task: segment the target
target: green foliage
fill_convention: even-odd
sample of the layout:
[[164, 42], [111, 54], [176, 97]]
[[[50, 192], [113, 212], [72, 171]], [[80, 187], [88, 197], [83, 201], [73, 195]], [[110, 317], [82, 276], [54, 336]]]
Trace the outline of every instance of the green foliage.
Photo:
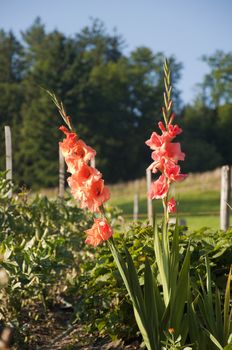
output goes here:
[[231, 345], [232, 335], [232, 320], [231, 297], [230, 293], [231, 275], [231, 267], [228, 276], [224, 295], [222, 295], [217, 287], [215, 289], [214, 283], [212, 280], [208, 257], [206, 257], [206, 280], [204, 284], [200, 277], [201, 289], [194, 292], [195, 299], [189, 306], [190, 336], [191, 339], [198, 349], [218, 349], [222, 350], [230, 345]]
[[[23, 97], [21, 83], [24, 67], [22, 57], [22, 46], [12, 32], [7, 33], [0, 29], [0, 151], [0, 168], [1, 170], [5, 168], [4, 149], [5, 151], [4, 138], [4, 126], [7, 125], [18, 128], [20, 121], [19, 111], [23, 101]], [[13, 146], [15, 146], [15, 142], [17, 139], [16, 133], [13, 132]]]
[[[39, 197], [30, 201], [26, 192], [21, 192], [12, 200], [7, 199], [7, 192], [11, 186], [2, 173], [0, 184], [0, 215], [1, 233], [0, 256], [1, 298], [0, 309], [1, 319], [15, 325], [19, 332], [17, 342], [22, 349], [25, 345], [22, 341], [27, 336], [30, 343], [30, 323], [45, 317], [50, 304], [55, 302], [54, 288], [67, 285], [66, 297], [73, 301], [76, 317], [91, 332], [96, 331], [101, 335], [107, 334], [114, 338], [122, 338], [127, 342], [140, 335], [133, 315], [133, 307], [107, 244], [93, 249], [84, 244], [83, 231], [90, 226], [91, 217], [82, 211], [72, 206], [70, 202], [64, 203]], [[196, 350], [213, 349], [212, 339], [216, 339], [222, 346], [229, 346], [229, 331], [232, 321], [222, 315], [229, 315], [230, 301], [229, 278], [227, 274], [230, 268], [232, 249], [232, 231], [224, 232], [220, 231], [214, 232], [204, 229], [189, 234], [185, 227], [175, 228], [170, 226], [169, 231], [170, 247], [172, 251], [169, 274], [167, 276], [168, 268], [163, 265], [161, 256], [165, 254], [161, 226], [156, 234], [156, 253], [153, 247], [154, 242], [153, 229], [145, 224], [133, 224], [126, 231], [121, 222], [120, 212], [110, 207], [107, 211], [107, 216], [112, 222], [115, 229], [114, 240], [121, 253], [122, 259], [126, 261], [124, 268], [126, 272], [134, 264], [137, 272], [133, 272], [134, 277], [130, 281], [132, 287], [141, 290], [141, 295], [154, 336], [160, 335], [160, 348], [169, 349], [180, 349], [189, 344], [189, 348]], [[189, 255], [185, 253], [189, 249], [191, 255], [189, 272], [191, 283], [191, 294], [187, 292], [186, 275]], [[227, 335], [223, 341], [221, 339], [220, 324], [226, 329]], [[207, 266], [207, 276], [205, 272], [205, 260], [207, 256], [211, 267]], [[169, 295], [169, 288], [175, 284], [175, 287]], [[162, 329], [151, 326], [158, 323]], [[212, 322], [207, 319], [213, 314]], [[174, 333], [169, 332], [170, 327], [174, 329]], [[201, 339], [201, 347], [196, 347]], [[186, 318], [188, 313], [191, 322]], [[176, 248], [179, 244], [179, 254]], [[188, 303], [185, 301], [188, 294]]]
[[232, 52], [225, 53], [221, 50], [217, 50], [213, 55], [209, 56], [203, 56], [203, 60], [207, 63], [210, 68], [210, 72], [205, 76], [202, 85], [203, 97], [206, 103], [215, 107], [225, 104], [232, 104], [232, 85], [231, 81], [232, 73]]
[[[76, 305], [77, 318], [86, 323], [90, 331], [98, 330], [101, 335], [109, 334], [113, 338], [123, 338], [127, 341], [133, 338], [138, 331], [137, 326], [133, 317], [133, 308], [112, 257], [107, 245], [103, 245], [90, 253], [87, 248], [78, 262], [79, 274], [73, 276], [69, 281], [69, 295], [78, 294]], [[231, 262], [232, 246], [232, 233], [230, 229], [227, 233], [220, 231], [212, 232], [206, 229], [202, 229], [189, 235], [184, 227], [179, 227], [178, 232], [180, 243], [180, 251], [177, 257], [183, 267], [184, 257], [184, 253], [188, 247], [191, 253], [190, 268], [190, 275], [193, 289], [200, 288], [200, 283], [199, 275], [203, 281], [205, 279], [205, 257], [209, 255], [211, 265], [212, 279], [219, 289], [221, 294], [224, 295], [224, 288], [227, 274]], [[124, 259], [126, 258], [124, 247], [126, 246], [131, 256], [137, 271], [140, 285], [143, 291], [147, 297], [150, 313], [152, 308], [152, 298], [148, 289], [144, 284], [144, 273], [145, 271], [147, 287], [151, 282], [150, 275], [146, 260], [154, 264], [151, 269], [157, 276], [157, 268], [155, 268], [155, 258], [153, 246], [153, 229], [145, 224], [137, 224], [132, 226], [122, 233], [121, 230], [114, 234], [114, 240]], [[164, 342], [169, 327], [177, 328], [178, 318], [174, 318], [178, 313], [175, 308], [175, 298], [173, 294], [173, 317], [170, 324], [165, 325], [162, 341]], [[156, 291], [156, 303], [159, 305], [157, 310], [159, 315], [163, 313], [164, 303]], [[191, 345], [194, 341], [183, 335], [181, 341], [182, 347], [184, 340]], [[176, 286], [177, 290], [177, 301], [180, 289], [184, 286], [180, 282], [180, 287]], [[174, 228], [170, 227], [170, 239], [174, 233]], [[158, 290], [162, 285], [160, 279], [158, 279]], [[175, 333], [175, 340], [176, 342], [179, 334]], [[149, 319], [156, 316], [150, 314]], [[184, 313], [186, 313], [186, 304], [184, 307]], [[186, 319], [181, 325], [186, 325]], [[172, 278], [175, 278], [175, 274], [171, 274]], [[173, 268], [170, 272], [177, 271]], [[178, 304], [183, 303], [179, 299]], [[193, 349], [197, 349], [195, 344]]]
[[227, 164], [232, 164], [232, 156], [230, 150], [232, 146], [231, 142], [232, 138], [232, 117], [231, 119], [232, 111], [232, 104], [224, 104], [223, 106], [219, 106], [217, 111], [218, 113], [218, 119], [217, 123], [218, 131], [219, 129], [217, 140], [218, 138], [218, 148], [220, 149], [224, 159]]
[[[0, 183], [0, 251], [1, 285], [0, 293], [1, 297], [0, 308], [0, 319], [15, 326], [19, 333], [19, 344], [27, 335], [30, 340], [30, 325], [27, 320], [35, 321], [40, 318], [45, 316], [50, 302], [54, 302], [53, 288], [65, 283], [67, 272], [77, 253], [83, 247], [83, 231], [90, 223], [91, 218], [81, 210], [68, 204], [64, 204], [59, 201], [50, 201], [46, 198], [36, 198], [32, 201], [28, 201], [28, 193], [20, 193], [10, 201], [6, 196], [10, 185], [8, 181], [4, 179], [4, 174], [1, 174]], [[2, 279], [5, 273], [9, 279], [3, 286]]]
[[[78, 295], [76, 306], [77, 317], [89, 327], [91, 331], [98, 330], [101, 335], [108, 334], [113, 338], [120, 338], [129, 339], [134, 338], [137, 331], [137, 327], [132, 316], [132, 307], [124, 286], [121, 280], [120, 275], [114, 263], [112, 254], [106, 244], [90, 252], [88, 246], [78, 263], [79, 273], [70, 280], [69, 293]], [[147, 235], [147, 230], [139, 227], [134, 227], [124, 235], [120, 232], [114, 234], [114, 239], [119, 247], [123, 248], [125, 243], [136, 260], [136, 265], [140, 267], [141, 276], [144, 270], [145, 252], [150, 250], [152, 254], [152, 250], [145, 245], [150, 239]], [[143, 239], [144, 246], [140, 244]]]
[[209, 73], [204, 76], [203, 82], [199, 84], [199, 92], [194, 103], [190, 106], [185, 106], [182, 112], [183, 116], [184, 136], [183, 134], [184, 149], [187, 155], [184, 167], [187, 171], [203, 171], [212, 169], [223, 164], [231, 164], [232, 159], [230, 150], [232, 146], [231, 122], [232, 90], [231, 78], [232, 74], [232, 52], [225, 53], [219, 50], [210, 56], [203, 56], [203, 61], [208, 65]]

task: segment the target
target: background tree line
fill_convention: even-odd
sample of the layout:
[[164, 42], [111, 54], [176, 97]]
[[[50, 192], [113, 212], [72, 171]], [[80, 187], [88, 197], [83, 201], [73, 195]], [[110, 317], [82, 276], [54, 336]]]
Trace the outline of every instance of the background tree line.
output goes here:
[[[162, 69], [164, 54], [159, 52], [155, 53], [146, 47], [140, 47], [128, 54], [124, 53], [124, 40], [116, 32], [109, 34], [102, 23], [96, 20], [71, 38], [56, 30], [47, 33], [43, 24], [38, 18], [29, 29], [22, 33], [20, 40], [11, 32], [0, 31], [0, 169], [4, 169], [5, 164], [4, 133], [4, 125], [11, 125], [13, 132], [14, 162], [14, 174], [16, 183], [34, 187], [57, 186], [58, 162], [58, 141], [62, 136], [58, 129], [61, 122], [58, 118], [57, 112], [49, 97], [42, 88], [55, 92], [62, 100], [78, 131], [79, 136], [97, 150], [97, 166], [104, 174], [104, 178], [109, 182], [133, 179], [144, 176], [144, 172], [150, 161], [150, 152], [144, 143], [149, 137], [157, 122], [160, 118], [163, 95], [163, 73]], [[182, 64], [172, 56], [168, 58], [171, 62], [175, 109], [178, 115], [178, 123], [185, 128], [182, 136], [183, 148], [187, 155], [184, 165], [185, 171], [202, 171], [212, 169], [224, 163], [232, 163], [232, 53], [217, 51], [212, 57], [202, 57], [211, 69], [199, 86], [199, 93], [192, 105], [182, 106], [180, 94], [176, 87], [181, 75]]]

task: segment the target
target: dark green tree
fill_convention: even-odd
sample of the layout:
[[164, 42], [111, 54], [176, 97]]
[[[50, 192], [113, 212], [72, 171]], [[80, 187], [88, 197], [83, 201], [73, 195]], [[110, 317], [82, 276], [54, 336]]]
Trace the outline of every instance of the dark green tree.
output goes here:
[[225, 104], [223, 105], [218, 107], [217, 112], [218, 117], [217, 128], [217, 139], [218, 147], [220, 151], [223, 156], [223, 163], [226, 164], [232, 164], [232, 151], [231, 153], [232, 147], [232, 104]]
[[193, 106], [186, 106], [183, 111], [184, 119], [182, 123], [184, 131], [182, 136], [184, 153], [186, 153], [186, 158], [183, 167], [184, 171], [189, 172], [200, 172], [214, 169], [224, 161], [218, 143], [217, 114], [215, 110], [205, 106], [197, 104]]
[[27, 68], [22, 84], [25, 97], [24, 102], [21, 107], [21, 114], [23, 118], [19, 131], [18, 150], [16, 153], [16, 162], [17, 166], [19, 183], [24, 183], [30, 186], [53, 186], [57, 184], [58, 178], [58, 147], [59, 133], [58, 129], [59, 123], [56, 117], [55, 109], [42, 87], [51, 90], [55, 90], [61, 95], [65, 95], [68, 90], [66, 76], [75, 56], [69, 41], [64, 35], [56, 31], [46, 34], [43, 26], [39, 20], [37, 20], [27, 32], [23, 33], [23, 38], [25, 42], [24, 61]]
[[200, 87], [201, 87], [202, 93], [201, 93], [204, 103], [212, 107], [216, 108], [221, 105], [226, 104], [232, 104], [232, 52], [225, 53], [221, 50], [217, 50], [213, 55], [209, 56], [203, 56], [203, 61], [208, 65], [210, 70], [208, 74], [206, 74]]
[[208, 64], [209, 69], [209, 73], [204, 76], [202, 83], [198, 86], [200, 89], [196, 99], [191, 107], [185, 107], [184, 111], [185, 133], [184, 140], [188, 156], [185, 165], [188, 171], [202, 171], [212, 169], [223, 164], [232, 164], [231, 150], [232, 146], [232, 56], [232, 52], [226, 53], [217, 50], [212, 56], [203, 56], [203, 60]]
[[[96, 161], [99, 168], [108, 182], [131, 179], [144, 175], [144, 171], [150, 161], [150, 155], [144, 143], [160, 118], [163, 86], [162, 70], [163, 58], [161, 53], [155, 54], [149, 49], [144, 47], [138, 48], [129, 55], [123, 54], [124, 40], [115, 32], [109, 35], [101, 21], [95, 20], [74, 37], [67, 37], [58, 31], [47, 33], [40, 19], [36, 19], [32, 26], [22, 34], [23, 42], [16, 51], [11, 73], [15, 74], [14, 82], [21, 93], [16, 105], [10, 104], [16, 111], [14, 132], [17, 136], [15, 146], [15, 169], [19, 184], [25, 183], [30, 186], [53, 186], [57, 184], [58, 172], [58, 153], [57, 144], [62, 135], [58, 132], [58, 127], [61, 123], [51, 102], [42, 87], [55, 93], [63, 102], [67, 111], [71, 116], [81, 138], [96, 149], [98, 153]], [[179, 79], [181, 65], [172, 56], [170, 60], [173, 68], [173, 86]], [[13, 76], [8, 73], [6, 63], [3, 75]], [[179, 91], [175, 96], [178, 106], [179, 100]], [[10, 91], [9, 95], [12, 99], [16, 95]], [[5, 98], [1, 104], [7, 103]]]
[[22, 46], [15, 37], [12, 32], [8, 33], [0, 29], [0, 169], [5, 169], [5, 163], [4, 128], [5, 124], [11, 126], [13, 131], [13, 143], [15, 146], [17, 139], [17, 134], [16, 130], [21, 122], [19, 110], [23, 99], [23, 93], [21, 87], [21, 82], [24, 71], [24, 66], [22, 56]]

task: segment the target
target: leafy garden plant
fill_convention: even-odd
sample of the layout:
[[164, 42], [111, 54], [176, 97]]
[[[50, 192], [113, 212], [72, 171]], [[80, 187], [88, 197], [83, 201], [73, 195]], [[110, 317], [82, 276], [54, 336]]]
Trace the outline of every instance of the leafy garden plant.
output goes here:
[[[75, 257], [77, 251], [81, 250], [83, 246], [82, 232], [87, 228], [91, 221], [91, 217], [69, 202], [63, 203], [58, 200], [49, 200], [45, 198], [36, 197], [30, 200], [26, 191], [21, 191], [11, 199], [8, 198], [8, 192], [12, 185], [10, 181], [5, 179], [5, 173], [0, 173], [0, 324], [6, 324], [15, 329], [15, 336], [17, 344], [21, 349], [27, 348], [28, 343], [35, 349], [32, 331], [33, 325], [46, 319], [51, 302], [55, 303], [54, 288], [60, 289], [62, 284], [67, 284], [67, 272]], [[80, 235], [76, 235], [79, 230]]]
[[[149, 168], [155, 175], [160, 174], [158, 178], [152, 183], [148, 196], [152, 199], [162, 199], [164, 212], [161, 230], [154, 221], [153, 230], [153, 247], [154, 255], [153, 259], [145, 256], [144, 271], [142, 282], [126, 243], [122, 251], [118, 249], [113, 230], [105, 213], [104, 204], [110, 197], [110, 192], [104, 181], [100, 172], [88, 163], [96, 154], [95, 150], [88, 146], [78, 136], [72, 124], [71, 119], [66, 113], [63, 106], [54, 95], [49, 92], [67, 127], [61, 125], [60, 129], [67, 137], [60, 143], [60, 147], [71, 175], [67, 180], [74, 198], [79, 201], [81, 208], [87, 208], [95, 215], [92, 227], [86, 230], [87, 237], [85, 241], [88, 245], [95, 247], [106, 241], [122, 279], [133, 307], [135, 319], [142, 336], [144, 344], [148, 350], [173, 349], [199, 349], [228, 347], [231, 341], [231, 318], [229, 293], [230, 277], [229, 273], [224, 302], [224, 312], [220, 309], [221, 301], [220, 295], [216, 291], [216, 296], [212, 294], [212, 286], [209, 263], [206, 263], [207, 272], [206, 277], [207, 287], [205, 291], [203, 280], [200, 277], [200, 286], [194, 286], [190, 277], [191, 242], [184, 247], [180, 244], [180, 240], [177, 217], [174, 230], [170, 230], [169, 215], [176, 212], [176, 204], [174, 197], [170, 198], [170, 187], [173, 182], [184, 180], [186, 174], [181, 174], [179, 161], [183, 161], [185, 156], [181, 150], [180, 143], [172, 142], [182, 131], [178, 125], [174, 124], [175, 116], [172, 112], [173, 103], [171, 97], [172, 90], [169, 64], [165, 60], [164, 67], [164, 85], [165, 85], [163, 114], [164, 122], [160, 121], [157, 125], [162, 133], [153, 132], [146, 144], [151, 148], [153, 161]], [[205, 346], [201, 345], [199, 333], [203, 331]], [[199, 330], [193, 335], [193, 322], [195, 322], [195, 329]], [[220, 329], [224, 328], [224, 337], [220, 336]], [[211, 326], [216, 319], [216, 326]], [[210, 321], [208, 311], [212, 317]], [[215, 309], [215, 319], [213, 314]]]

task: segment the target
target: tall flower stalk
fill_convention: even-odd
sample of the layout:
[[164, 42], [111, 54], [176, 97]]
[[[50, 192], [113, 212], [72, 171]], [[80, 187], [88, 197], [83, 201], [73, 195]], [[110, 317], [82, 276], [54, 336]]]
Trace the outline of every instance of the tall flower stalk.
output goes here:
[[172, 91], [171, 80], [171, 74], [168, 62], [165, 59], [164, 68], [164, 84], [165, 88], [164, 95], [164, 105], [162, 109], [164, 124], [161, 120], [158, 124], [161, 134], [153, 132], [150, 139], [145, 142], [151, 148], [153, 163], [148, 167], [154, 174], [161, 173], [158, 179], [152, 183], [148, 196], [152, 199], [162, 199], [165, 222], [168, 223], [169, 213], [176, 211], [176, 203], [173, 197], [169, 201], [169, 190], [172, 183], [183, 180], [188, 175], [184, 174], [181, 174], [178, 162], [184, 160], [185, 155], [181, 150], [180, 143], [172, 142], [174, 138], [182, 132], [182, 129], [176, 124], [174, 124], [175, 115], [172, 111], [173, 102], [171, 96]]
[[87, 208], [92, 212], [96, 214], [96, 218], [94, 219], [94, 223], [91, 229], [86, 230], [87, 237], [85, 243], [95, 246], [108, 239], [112, 236], [113, 231], [106, 218], [105, 217], [103, 204], [110, 198], [110, 192], [108, 187], [104, 183], [101, 172], [94, 167], [90, 166], [90, 160], [96, 155], [96, 151], [85, 143], [84, 141], [80, 139], [75, 131], [70, 118], [66, 113], [62, 102], [59, 102], [55, 95], [48, 91], [61, 116], [68, 128], [61, 126], [60, 130], [65, 134], [66, 138], [61, 142], [59, 144], [60, 149], [64, 157], [67, 167], [68, 172], [71, 174], [67, 180], [74, 198], [79, 201], [81, 208]]
[[160, 350], [165, 340], [169, 329], [173, 329], [173, 343], [178, 338], [178, 344], [184, 344], [188, 329], [188, 324], [185, 312], [185, 304], [187, 300], [189, 285], [189, 252], [187, 252], [180, 268], [179, 261], [179, 238], [177, 225], [170, 243], [167, 224], [170, 212], [175, 212], [175, 203], [174, 198], [169, 199], [169, 190], [172, 183], [184, 179], [187, 175], [181, 174], [178, 162], [184, 159], [184, 154], [181, 150], [180, 144], [172, 142], [175, 137], [183, 131], [178, 125], [173, 123], [175, 116], [172, 112], [171, 85], [171, 76], [168, 61], [164, 62], [164, 83], [165, 87], [163, 112], [164, 124], [161, 120], [158, 124], [161, 134], [154, 132], [146, 143], [152, 150], [153, 163], [149, 167], [154, 174], [160, 173], [158, 179], [152, 183], [148, 196], [153, 199], [162, 199], [164, 210], [164, 230], [162, 236], [154, 226], [154, 244], [155, 260], [152, 264], [157, 272], [153, 274], [153, 267], [146, 259], [143, 288], [140, 284], [137, 272], [130, 254], [125, 247], [125, 259], [120, 254], [113, 238], [113, 231], [105, 216], [104, 204], [110, 197], [109, 189], [105, 185], [100, 172], [89, 165], [89, 161], [96, 153], [92, 148], [88, 146], [77, 136], [71, 122], [71, 118], [67, 116], [63, 106], [54, 95], [50, 94], [68, 128], [61, 126], [60, 130], [64, 132], [66, 138], [59, 144], [71, 175], [67, 180], [75, 199], [79, 200], [81, 208], [86, 207], [95, 214], [93, 227], [86, 231], [87, 236], [86, 243], [96, 246], [102, 242], [107, 241], [132, 303], [136, 321], [146, 346], [148, 350]]

